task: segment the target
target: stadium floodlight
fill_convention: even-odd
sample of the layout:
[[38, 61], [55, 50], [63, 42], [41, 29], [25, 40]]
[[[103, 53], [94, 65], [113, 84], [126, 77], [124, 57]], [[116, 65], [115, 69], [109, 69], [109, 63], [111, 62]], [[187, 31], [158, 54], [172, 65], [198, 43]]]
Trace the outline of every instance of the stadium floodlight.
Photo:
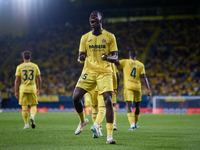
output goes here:
[[200, 112], [200, 96], [154, 96], [153, 99], [153, 113], [156, 114], [199, 114]]

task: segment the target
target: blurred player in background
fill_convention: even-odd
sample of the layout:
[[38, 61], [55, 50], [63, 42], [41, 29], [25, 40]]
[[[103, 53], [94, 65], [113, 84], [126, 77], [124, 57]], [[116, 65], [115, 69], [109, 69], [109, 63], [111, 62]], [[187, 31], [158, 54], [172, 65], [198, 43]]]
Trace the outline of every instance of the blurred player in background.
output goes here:
[[[127, 114], [129, 122], [131, 126], [132, 127], [128, 130], [134, 130], [135, 128], [139, 128], [138, 123], [140, 111], [140, 104], [142, 95], [141, 90], [141, 85], [140, 78], [142, 78], [143, 79], [147, 89], [147, 96], [150, 96], [151, 94], [149, 83], [146, 76], [144, 64], [137, 60], [136, 61], [137, 55], [137, 51], [135, 50], [131, 51], [129, 51], [129, 58], [131, 59], [125, 59], [119, 60], [116, 64], [121, 66], [123, 68], [124, 82], [124, 99], [127, 105]], [[133, 104], [133, 100], [135, 103], [135, 122], [134, 119], [132, 110]]]
[[[104, 102], [103, 96], [98, 94], [98, 90], [96, 85], [95, 89], [94, 89], [88, 92], [91, 94], [92, 110], [92, 117], [93, 125], [96, 121], [97, 119], [98, 125], [97, 129], [98, 134], [94, 134], [93, 132], [93, 138], [98, 138], [99, 136], [103, 136], [102, 131], [101, 133], [102, 126], [102, 122], [104, 118], [106, 110]], [[102, 101], [99, 100], [101, 97]]]
[[113, 63], [112, 62], [113, 77], [113, 88], [114, 92], [113, 90], [112, 100], [114, 112], [114, 117], [113, 126], [113, 130], [117, 130], [116, 119], [116, 115], [117, 117], [116, 113], [117, 115], [115, 104], [116, 106], [117, 101], [117, 97], [119, 85], [120, 77], [119, 72], [115, 64]]
[[[102, 131], [101, 133], [102, 127], [102, 122], [104, 118], [106, 113], [106, 109], [103, 97], [104, 96], [100, 95], [97, 93], [98, 95], [98, 97], [95, 96], [97, 96], [96, 94], [92, 94], [94, 95], [92, 101], [93, 99], [93, 113], [92, 111], [93, 117], [93, 123], [95, 124], [97, 123], [99, 125], [98, 128], [97, 127], [99, 133], [97, 134], [93, 134], [93, 138], [98, 138], [99, 136], [103, 136]], [[116, 110], [115, 105], [117, 101], [116, 98], [118, 92], [119, 82], [120, 78], [118, 70], [114, 63], [112, 63], [111, 65], [113, 72], [113, 76], [112, 74], [113, 80], [113, 91], [112, 100], [114, 112], [114, 113], [113, 130], [117, 130], [116, 121]]]
[[89, 93], [85, 93], [84, 98], [85, 114], [86, 112], [87, 116], [91, 115], [92, 111], [92, 104], [91, 99], [92, 99], [90, 94]]
[[[42, 80], [40, 74], [41, 74], [38, 66], [37, 65], [37, 64], [30, 62], [31, 56], [31, 52], [29, 51], [24, 51], [22, 54], [22, 55], [24, 62], [17, 66], [16, 72], [15, 75], [16, 76], [15, 81], [15, 96], [18, 100], [19, 98], [19, 105], [22, 105], [22, 114], [25, 125], [23, 129], [27, 129], [29, 128], [28, 117], [28, 105], [30, 105], [31, 110], [31, 114], [30, 119], [32, 128], [35, 128], [35, 120], [34, 118], [37, 111], [37, 109], [36, 105], [38, 104], [37, 95], [39, 95], [41, 87]], [[36, 77], [37, 79], [37, 88], [36, 85]], [[20, 83], [20, 88], [19, 89], [19, 85]], [[21, 81], [21, 85], [20, 82], [20, 80]]]
[[[114, 34], [107, 31], [102, 28], [103, 18], [103, 14], [98, 11], [93, 11], [90, 15], [89, 20], [92, 31], [87, 33], [82, 36], [79, 49], [79, 55], [78, 59], [81, 63], [85, 61], [85, 66], [81, 76], [78, 81], [73, 94], [73, 102], [76, 110], [80, 119], [80, 122], [75, 132], [76, 135], [82, 132], [84, 126], [88, 123], [88, 119], [85, 118], [85, 114], [83, 110], [83, 105], [81, 101], [82, 98], [87, 91], [91, 91], [93, 89], [97, 86], [99, 94], [103, 95], [106, 108], [107, 132], [107, 139], [106, 144], [115, 144], [116, 140], [113, 137], [113, 121], [114, 115], [112, 101], [112, 96], [113, 88], [111, 63], [115, 63], [118, 58], [118, 50]], [[91, 128], [92, 132], [95, 134], [97, 134], [98, 123], [95, 123]]]

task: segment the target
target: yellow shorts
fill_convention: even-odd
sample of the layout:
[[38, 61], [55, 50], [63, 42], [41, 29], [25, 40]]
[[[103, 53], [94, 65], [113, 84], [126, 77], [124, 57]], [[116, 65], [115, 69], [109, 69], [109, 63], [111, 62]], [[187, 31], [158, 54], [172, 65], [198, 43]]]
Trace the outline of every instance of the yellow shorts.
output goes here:
[[83, 70], [82, 74], [77, 83], [76, 86], [81, 88], [87, 91], [90, 91], [95, 88], [96, 84], [97, 86], [97, 87], [99, 94], [101, 94], [107, 91], [113, 91], [113, 82], [112, 73], [89, 73], [89, 71], [87, 70]]
[[37, 105], [38, 104], [37, 95], [36, 93], [28, 93], [20, 92], [19, 97], [19, 105]]
[[137, 91], [126, 89], [124, 89], [124, 100], [125, 102], [129, 101], [140, 102], [142, 97], [141, 92], [142, 91]]
[[87, 92], [84, 96], [84, 106], [87, 106], [85, 107], [90, 106], [92, 105], [92, 98], [90, 94], [88, 93]]
[[[101, 106], [99, 107], [105, 106], [105, 104], [104, 99], [102, 94], [100, 95], [98, 95], [98, 106]], [[112, 103], [115, 104], [116, 104], [116, 94], [112, 95]]]

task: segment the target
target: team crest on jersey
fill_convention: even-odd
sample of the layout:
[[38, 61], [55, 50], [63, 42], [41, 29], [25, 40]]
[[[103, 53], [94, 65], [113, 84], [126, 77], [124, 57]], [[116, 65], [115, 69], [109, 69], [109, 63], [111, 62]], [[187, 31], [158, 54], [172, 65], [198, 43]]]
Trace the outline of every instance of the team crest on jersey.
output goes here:
[[79, 83], [83, 82], [81, 81], [77, 82]]
[[102, 43], [106, 43], [107, 42], [106, 39], [102, 39]]

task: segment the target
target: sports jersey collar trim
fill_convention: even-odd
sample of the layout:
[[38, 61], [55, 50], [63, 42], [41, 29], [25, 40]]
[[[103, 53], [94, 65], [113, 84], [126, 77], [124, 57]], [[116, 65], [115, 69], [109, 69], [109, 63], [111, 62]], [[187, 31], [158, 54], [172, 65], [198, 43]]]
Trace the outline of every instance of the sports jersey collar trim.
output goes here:
[[104, 28], [102, 32], [102, 33], [98, 35], [94, 35], [92, 32], [91, 30], [92, 35], [96, 36], [100, 36], [104, 31]]

